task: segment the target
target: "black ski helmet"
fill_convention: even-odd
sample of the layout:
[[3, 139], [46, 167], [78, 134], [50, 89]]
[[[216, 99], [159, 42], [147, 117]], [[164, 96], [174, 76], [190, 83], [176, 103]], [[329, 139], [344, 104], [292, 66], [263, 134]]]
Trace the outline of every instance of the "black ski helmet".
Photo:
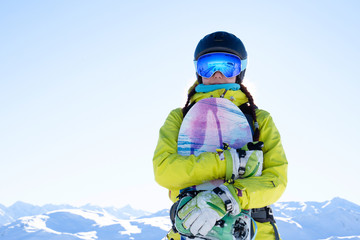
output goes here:
[[[202, 39], [199, 42], [195, 50], [194, 57], [195, 62], [200, 56], [208, 53], [215, 52], [225, 52], [233, 54], [238, 56], [242, 60], [247, 59], [247, 53], [244, 45], [240, 39], [233, 34], [223, 31], [218, 31], [207, 35]], [[246, 68], [237, 76], [236, 83], [241, 83], [244, 77]], [[197, 73], [198, 82], [202, 84], [202, 78]]]

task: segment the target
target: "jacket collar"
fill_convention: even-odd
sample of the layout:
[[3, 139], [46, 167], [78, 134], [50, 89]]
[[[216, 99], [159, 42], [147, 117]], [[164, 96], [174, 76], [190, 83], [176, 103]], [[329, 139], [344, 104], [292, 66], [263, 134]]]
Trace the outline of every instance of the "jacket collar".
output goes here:
[[195, 93], [191, 99], [191, 103], [196, 102], [203, 99], [213, 97], [218, 98], [222, 97], [227, 99], [231, 101], [236, 105], [239, 106], [243, 104], [248, 102], [248, 100], [245, 94], [240, 90], [235, 91], [231, 90], [219, 89], [211, 92], [205, 93]]

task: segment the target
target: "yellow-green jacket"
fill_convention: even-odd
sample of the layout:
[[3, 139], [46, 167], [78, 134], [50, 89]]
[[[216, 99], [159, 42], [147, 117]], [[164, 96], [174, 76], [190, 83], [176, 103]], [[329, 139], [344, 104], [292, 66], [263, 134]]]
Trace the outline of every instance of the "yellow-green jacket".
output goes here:
[[[230, 159], [220, 160], [218, 153], [209, 152], [203, 153], [198, 156], [182, 156], [177, 154], [177, 142], [179, 130], [183, 119], [181, 107], [170, 112], [164, 124], [160, 130], [158, 143], [154, 155], [153, 164], [155, 179], [159, 184], [169, 190], [170, 199], [175, 202], [180, 190], [192, 186], [201, 184], [210, 180], [221, 179], [225, 179], [226, 167], [225, 161], [233, 161]], [[238, 189], [239, 193], [239, 199], [242, 209], [248, 209], [259, 208], [273, 204], [278, 200], [286, 188], [287, 180], [287, 160], [281, 142], [279, 133], [269, 113], [263, 110], [257, 109], [256, 114], [259, 125], [260, 133], [260, 141], [264, 142], [263, 152], [264, 156], [263, 171], [261, 176], [235, 180], [234, 187]], [[258, 227], [258, 233], [256, 239], [275, 239], [273, 227], [268, 223], [257, 223]], [[228, 90], [224, 96], [238, 106], [249, 101], [244, 93], [239, 90], [237, 91]], [[192, 97], [191, 102], [196, 102], [202, 99], [210, 97], [219, 97], [225, 92], [224, 88], [207, 93], [197, 93]]]

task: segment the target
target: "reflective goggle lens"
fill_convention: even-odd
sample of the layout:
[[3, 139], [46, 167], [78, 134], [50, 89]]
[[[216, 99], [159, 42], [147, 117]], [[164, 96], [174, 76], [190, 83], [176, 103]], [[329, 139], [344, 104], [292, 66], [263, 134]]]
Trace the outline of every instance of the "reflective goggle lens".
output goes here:
[[232, 54], [224, 53], [211, 53], [201, 56], [197, 61], [193, 62], [195, 63], [196, 70], [199, 75], [206, 78], [210, 78], [215, 72], [220, 71], [224, 76], [228, 78], [236, 76], [240, 74], [240, 72], [246, 68], [246, 60], [242, 60], [237, 56]]

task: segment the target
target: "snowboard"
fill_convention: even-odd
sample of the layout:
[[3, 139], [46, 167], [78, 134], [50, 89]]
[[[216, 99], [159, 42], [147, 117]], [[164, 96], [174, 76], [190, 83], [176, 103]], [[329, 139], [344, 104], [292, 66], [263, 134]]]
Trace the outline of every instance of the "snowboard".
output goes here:
[[178, 154], [185, 156], [193, 154], [197, 156], [205, 152], [216, 152], [216, 149], [223, 149], [223, 143], [227, 143], [232, 148], [238, 149], [242, 147], [247, 143], [252, 141], [252, 133], [248, 122], [245, 116], [237, 106], [229, 100], [224, 98], [207, 98], [199, 101], [191, 108], [184, 118], [179, 131], [178, 142]]
[[[239, 149], [249, 142], [253, 141], [251, 128], [246, 117], [240, 109], [233, 103], [229, 100], [224, 98], [207, 98], [199, 101], [190, 109], [183, 120], [179, 131], [178, 140], [178, 154], [185, 156], [189, 156], [193, 154], [197, 156], [205, 152], [217, 152], [216, 149], [223, 149], [223, 143], [228, 144], [230, 148]], [[230, 233], [224, 239], [250, 240], [250, 227], [251, 221], [248, 215], [242, 214], [243, 215], [234, 217], [227, 215], [227, 222], [231, 224], [229, 229], [225, 231]], [[225, 182], [219, 179], [207, 182], [200, 185], [189, 187], [186, 191], [192, 190], [196, 191], [207, 190], [211, 190]], [[242, 232], [243, 236], [233, 236], [230, 232], [240, 224], [247, 229]], [[212, 231], [225, 232], [221, 227], [215, 227], [210, 232], [210, 236]], [[214, 239], [212, 236], [201, 238], [194, 239]], [[192, 238], [181, 236], [181, 240], [187, 240]], [[182, 204], [186, 204], [188, 200], [183, 199]]]

